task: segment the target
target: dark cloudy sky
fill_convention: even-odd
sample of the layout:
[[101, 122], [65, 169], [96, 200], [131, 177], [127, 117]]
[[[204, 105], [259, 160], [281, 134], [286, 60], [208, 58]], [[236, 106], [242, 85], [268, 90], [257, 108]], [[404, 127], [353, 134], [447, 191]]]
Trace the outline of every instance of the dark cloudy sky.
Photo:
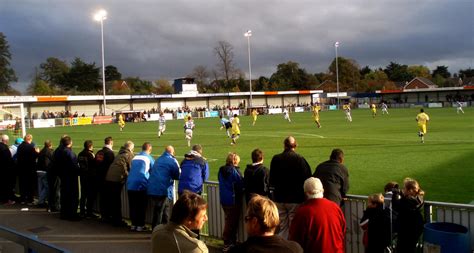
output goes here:
[[100, 8], [107, 9], [108, 17], [104, 24], [106, 65], [115, 65], [124, 76], [138, 76], [143, 79], [154, 80], [161, 78], [171, 79], [189, 74], [196, 65], [204, 65], [210, 70], [218, 63], [212, 50], [220, 39], [233, 44], [236, 66], [248, 73], [247, 41], [243, 34], [248, 29], [252, 29], [251, 45], [253, 78], [260, 76], [270, 76], [276, 69], [276, 65], [290, 60], [297, 62], [310, 73], [326, 71], [334, 56], [334, 41], [340, 41], [339, 56], [355, 59], [361, 66], [384, 67], [391, 61], [409, 65], [420, 64], [433, 69], [438, 65], [447, 65], [452, 73], [473, 66], [474, 52], [474, 0], [307, 0], [127, 0], [0, 0], [0, 29], [7, 37], [12, 55], [12, 65], [19, 78], [19, 84], [11, 85], [21, 91], [29, 83], [36, 67], [48, 57], [56, 57], [69, 62], [76, 57], [101, 66], [100, 35], [100, 24], [93, 20], [93, 13]]

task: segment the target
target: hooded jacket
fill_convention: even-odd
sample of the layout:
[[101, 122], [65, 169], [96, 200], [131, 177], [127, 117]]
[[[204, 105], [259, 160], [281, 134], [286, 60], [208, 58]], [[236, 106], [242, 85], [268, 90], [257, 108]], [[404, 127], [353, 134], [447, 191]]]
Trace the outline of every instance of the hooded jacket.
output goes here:
[[219, 187], [220, 199], [220, 203], [225, 206], [229, 206], [238, 204], [242, 200], [243, 190], [243, 178], [239, 169], [240, 168], [230, 165], [226, 165], [221, 167], [220, 168], [218, 174]]
[[186, 154], [184, 159], [181, 164], [181, 174], [179, 179], [178, 192], [180, 195], [184, 190], [188, 190], [195, 193], [202, 194], [202, 189], [203, 183], [208, 180], [209, 174], [209, 167], [207, 161], [197, 151], [191, 151]]
[[269, 170], [261, 162], [256, 164], [248, 164], [244, 172], [244, 183], [246, 199], [247, 203], [250, 199], [252, 194], [258, 194], [262, 196], [268, 196], [269, 190]]

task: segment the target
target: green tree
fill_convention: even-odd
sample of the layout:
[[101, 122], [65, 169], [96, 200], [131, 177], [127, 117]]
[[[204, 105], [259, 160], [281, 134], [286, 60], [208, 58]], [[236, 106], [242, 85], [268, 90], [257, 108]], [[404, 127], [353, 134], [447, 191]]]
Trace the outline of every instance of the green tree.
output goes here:
[[463, 79], [474, 77], [474, 69], [470, 68], [466, 69], [460, 69], [459, 72], [458, 76]]
[[55, 90], [45, 81], [40, 79], [37, 79], [37, 80], [33, 82], [27, 90], [28, 94], [35, 95], [53, 95], [55, 94]]
[[451, 77], [451, 73], [448, 71], [448, 67], [443, 65], [444, 66], [437, 66], [435, 70], [433, 70], [432, 75], [434, 78], [437, 75], [441, 76], [443, 78], [447, 78]]
[[9, 50], [8, 40], [7, 42], [6, 37], [1, 31], [0, 34], [0, 93], [6, 93], [10, 91], [11, 91], [10, 82], [15, 82], [18, 80], [16, 76], [15, 71], [10, 67], [11, 55], [11, 54]]
[[390, 80], [396, 82], [405, 82], [410, 81], [415, 77], [409, 73], [408, 70], [408, 66], [406, 65], [401, 65], [397, 63], [393, 62], [389, 62], [391, 63], [385, 67], [384, 71], [387, 75], [389, 79]]
[[96, 63], [88, 64], [79, 59], [77, 56], [71, 64], [70, 72], [66, 75], [66, 79], [65, 83], [67, 87], [71, 90], [75, 90], [83, 92], [91, 93], [92, 94], [96, 93], [102, 89], [102, 85], [100, 81], [100, 69], [94, 65]]
[[122, 74], [118, 71], [117, 67], [116, 67], [112, 65], [109, 65], [105, 67], [105, 81], [108, 82], [119, 80], [123, 79], [122, 78]]
[[164, 79], [160, 79], [155, 81], [156, 88], [155, 89], [155, 93], [158, 94], [172, 94], [174, 93], [174, 89], [171, 85], [168, 80]]
[[408, 73], [412, 76], [414, 77], [418, 77], [429, 78], [431, 77], [429, 68], [425, 66], [421, 65], [412, 65], [407, 68]]
[[40, 79], [55, 87], [64, 87], [64, 84], [66, 76], [69, 73], [70, 69], [67, 63], [57, 58], [53, 57], [46, 58], [46, 62], [40, 64], [39, 80]]
[[[361, 78], [358, 64], [355, 60], [342, 57], [338, 57], [338, 63], [339, 83], [340, 91], [344, 91], [355, 90], [356, 86], [359, 82]], [[335, 83], [336, 81], [336, 59], [334, 59], [329, 67], [329, 70], [332, 74], [332, 78]]]
[[318, 79], [314, 76], [307, 73], [305, 69], [299, 67], [298, 63], [290, 61], [286, 63], [282, 63], [277, 66], [277, 70], [270, 78], [271, 85], [271, 89], [282, 90], [302, 90], [315, 88], [319, 83]]
[[367, 66], [363, 67], [360, 71], [360, 76], [363, 77], [367, 74], [371, 72], [372, 72], [372, 71], [369, 66]]
[[268, 89], [270, 85], [270, 81], [267, 77], [261, 76], [254, 82], [253, 89], [255, 91], [267, 91], [270, 89]]
[[150, 94], [152, 93], [154, 88], [153, 83], [147, 80], [142, 80], [138, 77], [127, 77], [129, 78], [125, 78], [125, 80], [128, 85], [130, 89], [133, 94]]

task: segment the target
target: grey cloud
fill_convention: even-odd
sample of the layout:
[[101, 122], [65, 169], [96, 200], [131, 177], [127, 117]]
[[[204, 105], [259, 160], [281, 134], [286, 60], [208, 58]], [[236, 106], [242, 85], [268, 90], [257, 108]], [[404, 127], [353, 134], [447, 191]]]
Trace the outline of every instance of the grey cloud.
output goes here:
[[453, 73], [460, 68], [472, 67], [474, 55], [473, 15], [474, 2], [470, 0], [443, 1], [439, 0], [413, 1], [409, 0], [389, 1], [368, 0], [350, 1], [263, 0], [259, 1], [241, 0], [228, 1], [216, 0], [197, 1], [187, 0], [92, 1], [55, 0], [45, 1], [27, 0], [23, 1], [5, 0], [0, 9], [0, 31], [5, 33], [10, 44], [13, 57], [12, 63], [22, 82], [27, 82], [38, 65], [48, 57], [53, 56], [69, 61], [76, 57], [100, 65], [100, 25], [92, 20], [93, 12], [101, 7], [108, 10], [108, 19], [104, 22], [106, 63], [117, 66], [123, 74], [152, 80], [164, 77], [169, 78], [187, 75], [196, 65], [204, 65], [211, 69], [215, 67], [216, 59], [213, 53], [213, 48], [219, 40], [225, 40], [233, 44], [236, 66], [247, 72], [247, 42], [242, 34], [248, 29], [254, 30], [251, 39], [253, 77], [268, 76], [275, 71], [277, 64], [290, 60], [298, 62], [311, 73], [325, 71], [334, 57], [334, 41], [340, 41], [339, 55], [357, 60], [361, 66], [384, 67], [391, 61], [407, 64], [424, 64], [433, 68], [438, 64], [447, 64]]

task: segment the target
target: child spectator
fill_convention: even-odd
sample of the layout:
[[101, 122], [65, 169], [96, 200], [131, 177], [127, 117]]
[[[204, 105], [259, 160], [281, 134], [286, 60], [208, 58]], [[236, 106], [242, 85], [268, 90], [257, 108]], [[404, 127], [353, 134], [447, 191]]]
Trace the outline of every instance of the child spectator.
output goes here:
[[365, 248], [365, 252], [367, 253], [384, 252], [384, 249], [389, 245], [391, 240], [390, 227], [390, 217], [388, 213], [388, 209], [384, 210], [383, 206], [384, 204], [384, 196], [380, 193], [369, 195], [368, 199], [367, 208], [364, 213], [359, 225], [364, 230], [363, 243]]
[[399, 204], [397, 205], [398, 217], [398, 228], [399, 226], [397, 245], [397, 252], [412, 253], [416, 252], [416, 247], [418, 240], [422, 233], [424, 221], [421, 213], [421, 209], [424, 204], [424, 191], [420, 189], [419, 183], [415, 180], [407, 177], [404, 181], [404, 186]]

